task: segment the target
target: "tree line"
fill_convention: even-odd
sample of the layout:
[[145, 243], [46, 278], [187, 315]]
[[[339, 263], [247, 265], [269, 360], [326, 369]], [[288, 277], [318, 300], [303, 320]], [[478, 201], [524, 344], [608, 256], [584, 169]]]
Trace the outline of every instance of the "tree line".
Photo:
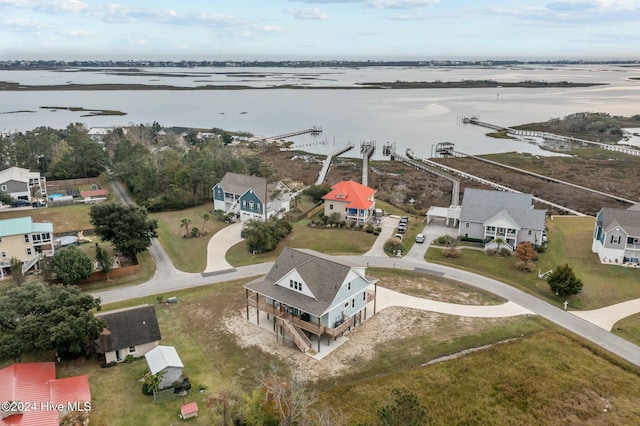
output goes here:
[[108, 166], [115, 176], [126, 184], [136, 202], [152, 211], [190, 207], [212, 200], [211, 188], [228, 172], [233, 172], [264, 177], [271, 181], [274, 173], [271, 167], [258, 156], [249, 152], [242, 154], [226, 147], [234, 139], [231, 134], [221, 129], [214, 128], [207, 132], [207, 137], [199, 138], [196, 130], [189, 130], [182, 137], [170, 132], [162, 132], [163, 128], [157, 121], [150, 125], [141, 124], [122, 128], [115, 128], [102, 137], [100, 142], [94, 141], [89, 134], [89, 130], [81, 123], [70, 124], [64, 129], [41, 127], [7, 136], [0, 136], [0, 164], [2, 168], [16, 166], [40, 172], [49, 179], [56, 180], [99, 176]]

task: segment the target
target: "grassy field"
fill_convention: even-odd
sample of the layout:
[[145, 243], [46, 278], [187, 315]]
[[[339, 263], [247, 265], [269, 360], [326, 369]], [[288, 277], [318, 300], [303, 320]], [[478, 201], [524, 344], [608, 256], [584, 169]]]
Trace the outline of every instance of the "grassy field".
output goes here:
[[[211, 205], [204, 205], [184, 210], [155, 213], [148, 215], [158, 221], [159, 226], [158, 230], [159, 240], [177, 269], [187, 272], [201, 272], [205, 269], [207, 261], [207, 247], [210, 237], [227, 224], [212, 219], [203, 224], [202, 214], [209, 212]], [[190, 231], [194, 226], [201, 230], [207, 230], [208, 235], [196, 238], [184, 238], [186, 229], [180, 226], [183, 218], [191, 219]]]
[[[566, 424], [636, 424], [640, 414], [640, 403], [637, 398], [640, 387], [640, 380], [637, 369], [608, 358], [589, 345], [559, 331], [545, 331], [535, 333], [449, 361], [429, 366], [410, 366], [396, 370], [388, 368], [376, 375], [365, 374], [351, 380], [341, 380], [321, 386], [321, 403], [349, 414], [349, 424], [370, 424], [375, 421], [375, 409], [386, 404], [392, 388], [404, 388], [416, 394], [435, 424], [458, 425], [520, 424], [535, 425]], [[375, 359], [370, 365], [376, 365], [382, 361]]]
[[442, 250], [430, 249], [427, 254], [427, 260], [477, 272], [520, 288], [558, 306], [566, 299], [555, 296], [545, 281], [537, 278], [537, 270], [548, 271], [561, 264], [568, 263], [584, 284], [582, 292], [569, 298], [570, 307], [574, 309], [594, 309], [640, 297], [640, 288], [637, 284], [640, 280], [640, 269], [635, 269], [601, 264], [597, 256], [591, 252], [591, 247], [594, 219], [589, 217], [555, 216], [554, 220], [548, 221], [549, 241], [548, 252], [541, 254], [536, 266], [536, 271], [532, 273], [519, 272], [514, 267], [517, 258], [490, 257], [479, 251], [463, 250], [461, 257], [454, 259], [447, 259], [442, 256]]
[[55, 233], [62, 233], [93, 228], [89, 221], [89, 215], [90, 205], [82, 204], [57, 207], [37, 208], [20, 210], [10, 208], [0, 209], [0, 220], [19, 217], [26, 217], [31, 216], [34, 222], [52, 222]]
[[[356, 357], [348, 373], [337, 376], [324, 376], [311, 386], [319, 397], [319, 406], [331, 406], [342, 413], [347, 424], [373, 421], [374, 408], [383, 405], [392, 387], [405, 387], [418, 395], [437, 424], [550, 424], [560, 419], [573, 423], [610, 424], [628, 424], [640, 415], [640, 403], [637, 399], [640, 383], [638, 371], [602, 354], [598, 349], [566, 335], [537, 316], [498, 319], [466, 318], [401, 309], [409, 323], [429, 324], [428, 329], [407, 327], [374, 347], [373, 359]], [[154, 296], [104, 306], [108, 310], [148, 303], [155, 305], [162, 334], [162, 344], [175, 346], [185, 366], [184, 371], [194, 387], [186, 398], [163, 403], [154, 403], [151, 397], [142, 395], [139, 380], [147, 368], [144, 359], [103, 369], [98, 358], [63, 361], [58, 367], [58, 377], [88, 374], [93, 398], [91, 421], [93, 425], [168, 424], [178, 423], [179, 405], [196, 400], [200, 409], [199, 417], [189, 422], [195, 425], [221, 424], [220, 405], [214, 398], [251, 392], [257, 385], [257, 377], [277, 365], [286, 381], [305, 356], [293, 349], [285, 361], [263, 351], [257, 346], [243, 347], [225, 325], [229, 315], [241, 316], [245, 306], [243, 281], [235, 281], [172, 293], [180, 301], [176, 304], [158, 304]], [[424, 286], [423, 275], [375, 268], [374, 273], [391, 287], [401, 291]], [[432, 287], [430, 297], [446, 300], [468, 297], [469, 289], [464, 286], [447, 289], [449, 282], [427, 277]], [[497, 342], [505, 343], [426, 368], [425, 363], [438, 358]], [[312, 361], [307, 368], [331, 364], [331, 358], [320, 362]], [[377, 320], [375, 315], [360, 328], [373, 327]], [[490, 301], [493, 296], [478, 294]], [[355, 337], [346, 345], [354, 344]]]

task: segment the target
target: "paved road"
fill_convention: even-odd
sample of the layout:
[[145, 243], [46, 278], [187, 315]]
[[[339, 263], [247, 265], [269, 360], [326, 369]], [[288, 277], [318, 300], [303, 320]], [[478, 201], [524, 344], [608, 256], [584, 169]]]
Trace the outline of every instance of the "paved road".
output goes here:
[[[589, 317], [589, 312], [571, 313], [498, 281], [469, 272], [441, 265], [431, 264], [415, 257], [391, 258], [384, 256], [342, 256], [343, 259], [362, 266], [375, 265], [381, 267], [404, 269], [442, 276], [462, 282], [498, 295], [525, 309], [543, 317], [619, 356], [635, 365], [640, 366], [640, 347], [613, 334], [595, 323], [584, 319], [579, 316]], [[157, 266], [156, 273], [152, 279], [142, 284], [128, 287], [121, 287], [106, 291], [94, 293], [94, 297], [100, 297], [103, 304], [156, 294], [171, 297], [171, 292], [179, 289], [192, 288], [209, 284], [266, 274], [272, 266], [272, 262], [222, 271], [218, 274], [205, 276], [201, 274], [185, 273], [176, 270], [159, 242], [155, 241], [149, 250]], [[624, 312], [625, 316], [640, 310], [640, 301], [632, 301], [624, 303], [624, 310], [618, 305], [591, 312], [591, 318], [608, 318], [613, 319], [615, 315], [604, 315], [603, 312]], [[125, 202], [132, 203], [130, 198], [118, 181], [111, 184], [116, 194]]]
[[441, 265], [431, 264], [424, 262], [417, 262], [410, 259], [399, 259], [376, 257], [347, 256], [345, 259], [360, 265], [374, 264], [380, 267], [409, 269], [450, 278], [496, 294], [529, 310], [592, 342], [634, 364], [640, 367], [640, 347], [611, 333], [597, 325], [590, 322], [568, 311], [564, 311], [561, 307], [556, 307], [529, 294], [495, 280], [472, 273]]

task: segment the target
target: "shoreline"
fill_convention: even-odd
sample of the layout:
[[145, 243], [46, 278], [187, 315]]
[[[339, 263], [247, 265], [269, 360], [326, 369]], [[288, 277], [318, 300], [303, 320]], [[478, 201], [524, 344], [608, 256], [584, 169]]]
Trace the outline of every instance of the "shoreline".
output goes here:
[[608, 83], [575, 83], [563, 81], [557, 82], [534, 81], [514, 82], [501, 82], [489, 80], [467, 80], [455, 82], [404, 82], [400, 81], [390, 82], [355, 83], [355, 86], [318, 86], [284, 85], [260, 87], [241, 85], [206, 85], [189, 87], [169, 85], [123, 84], [108, 83], [94, 84], [31, 85], [23, 85], [19, 83], [4, 81], [0, 81], [0, 91], [13, 91], [17, 92], [26, 91], [122, 91], [126, 90], [135, 91], [184, 91], [207, 90], [277, 90], [281, 89], [298, 90], [362, 90], [415, 89], [444, 89], [461, 88], [465, 89], [514, 87], [525, 88], [541, 88], [560, 87], [564, 88], [581, 87], [588, 87], [608, 85]]

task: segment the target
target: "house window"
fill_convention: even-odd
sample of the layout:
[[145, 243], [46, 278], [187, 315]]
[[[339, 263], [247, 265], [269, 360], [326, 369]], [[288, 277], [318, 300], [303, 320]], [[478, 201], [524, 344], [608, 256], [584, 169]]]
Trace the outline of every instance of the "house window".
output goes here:
[[363, 292], [363, 301], [366, 301], [366, 292], [367, 291]]
[[261, 210], [261, 203], [257, 203], [256, 206], [256, 208], [258, 211]]
[[528, 234], [529, 236], [532, 235], [532, 230], [528, 230]]
[[355, 298], [353, 298], [352, 301], [351, 307], [354, 308], [355, 306]]
[[351, 282], [348, 282], [348, 290], [351, 290]]
[[7, 191], [7, 186], [3, 184], [3, 185], [0, 186], [0, 190], [5, 191]]
[[290, 280], [290, 288], [293, 288], [293, 285], [294, 281], [292, 280]]
[[129, 346], [129, 353], [134, 353], [136, 351], [135, 346], [131, 346], [130, 348]]
[[246, 201], [242, 201], [242, 206], [243, 208], [247, 208], [247, 203]]
[[6, 251], [2, 251], [1, 250], [0, 255], [2, 258], [6, 258], [7, 256]]
[[619, 244], [621, 239], [621, 236], [617, 235], [612, 235], [611, 238], [611, 243], [614, 244]]
[[465, 225], [466, 228], [469, 228], [469, 222], [466, 222]]
[[299, 283], [299, 290], [302, 291], [302, 283]]
[[329, 204], [329, 209], [332, 210], [333, 210], [333, 204]]
[[32, 254], [32, 249], [30, 248], [26, 248], [26, 254], [29, 256], [33, 255]]
[[24, 236], [24, 242], [26, 243], [30, 242], [29, 236], [30, 235], [26, 234]]

